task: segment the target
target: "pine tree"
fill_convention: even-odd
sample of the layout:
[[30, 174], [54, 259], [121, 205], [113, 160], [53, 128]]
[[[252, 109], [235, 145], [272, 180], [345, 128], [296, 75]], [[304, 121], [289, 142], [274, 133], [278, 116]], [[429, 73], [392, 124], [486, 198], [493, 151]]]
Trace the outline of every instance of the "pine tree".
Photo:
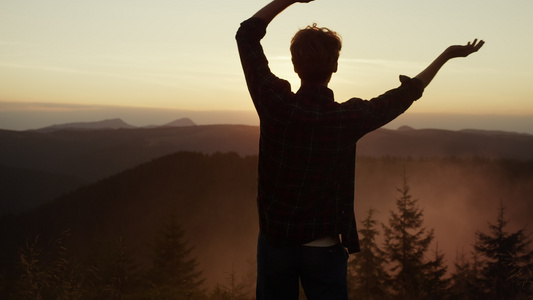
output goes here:
[[138, 291], [140, 280], [138, 272], [138, 266], [131, 257], [128, 252], [125, 244], [123, 238], [119, 238], [112, 249], [106, 251], [106, 255], [88, 269], [91, 276], [92, 292], [94, 299], [117, 299], [132, 298]]
[[225, 287], [218, 284], [214, 287], [214, 288], [210, 294], [209, 299], [212, 300], [232, 300], [231, 297]]
[[451, 282], [451, 278], [445, 278], [447, 271], [447, 266], [445, 263], [444, 254], [438, 250], [438, 242], [434, 254], [434, 258], [427, 263], [426, 275], [425, 286], [424, 288], [426, 296], [426, 299], [438, 300], [443, 299], [447, 299], [449, 292], [449, 287]]
[[38, 236], [32, 243], [27, 243], [26, 246], [21, 248], [19, 254], [19, 267], [22, 272], [18, 283], [21, 296], [28, 299], [55, 299], [59, 300], [68, 299], [81, 299], [84, 292], [81, 287], [81, 278], [79, 278], [79, 271], [73, 263], [66, 246], [66, 240], [70, 234], [68, 230], [61, 233], [59, 237], [51, 240], [47, 243], [43, 245], [39, 244]]
[[25, 247], [21, 247], [19, 254], [19, 267], [21, 271], [21, 275], [18, 283], [20, 292], [22, 293], [21, 297], [29, 299], [34, 299], [39, 300], [43, 298], [42, 293], [50, 284], [50, 279], [48, 273], [41, 260], [42, 258], [42, 250], [38, 245], [38, 237], [31, 243], [27, 242]]
[[490, 234], [486, 234], [478, 231], [477, 234], [478, 239], [475, 245], [475, 251], [485, 258], [482, 272], [482, 279], [487, 295], [486, 299], [531, 299], [533, 295], [531, 288], [532, 273], [533, 267], [532, 261], [533, 252], [529, 247], [530, 242], [524, 228], [512, 233], [505, 232], [505, 228], [508, 223], [504, 216], [505, 208], [501, 203], [496, 224], [489, 223]]
[[384, 250], [391, 265], [392, 278], [391, 285], [397, 298], [415, 300], [424, 298], [424, 292], [425, 273], [427, 266], [424, 260], [424, 256], [434, 236], [432, 230], [427, 231], [423, 224], [423, 210], [417, 206], [418, 200], [412, 198], [407, 176], [404, 172], [402, 188], [396, 188], [401, 195], [396, 202], [397, 212], [391, 211], [388, 226], [383, 225], [385, 240]]
[[477, 253], [473, 252], [471, 261], [468, 259], [463, 251], [456, 256], [456, 260], [454, 264], [455, 270], [451, 277], [452, 283], [450, 289], [450, 299], [459, 300], [479, 300], [484, 299], [481, 290], [479, 281], [480, 265]]
[[356, 255], [348, 264], [348, 274], [349, 294], [356, 299], [367, 299], [372, 300], [383, 299], [387, 299], [387, 288], [386, 284], [388, 277], [385, 267], [386, 261], [384, 257], [384, 253], [378, 246], [376, 242], [376, 237], [380, 234], [376, 227], [377, 222], [374, 218], [375, 209], [369, 209], [367, 218], [362, 223], [362, 229], [359, 229], [361, 246], [361, 252]]
[[177, 223], [173, 215], [169, 222], [165, 224], [157, 237], [153, 248], [154, 252], [153, 267], [149, 274], [152, 290], [151, 297], [154, 299], [193, 299], [203, 292], [200, 288], [203, 281], [201, 278], [201, 272], [197, 271], [197, 263], [195, 258], [189, 258], [194, 247], [189, 247], [184, 239], [184, 232]]
[[210, 300], [246, 300], [251, 299], [244, 279], [240, 281], [235, 271], [234, 266], [232, 266], [232, 271], [228, 274], [227, 279], [227, 283], [222, 286], [217, 284], [210, 296]]

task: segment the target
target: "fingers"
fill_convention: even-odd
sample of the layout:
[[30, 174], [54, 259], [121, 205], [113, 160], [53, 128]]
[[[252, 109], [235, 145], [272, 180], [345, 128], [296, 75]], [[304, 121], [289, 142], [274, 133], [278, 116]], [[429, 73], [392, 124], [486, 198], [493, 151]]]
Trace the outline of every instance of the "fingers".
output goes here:
[[[485, 42], [483, 40], [479, 40], [479, 41], [476, 39], [472, 42], [471, 47], [473, 48], [473, 52], [475, 52], [479, 50], [484, 44]], [[470, 43], [469, 44], [470, 46]]]
[[482, 40], [480, 40], [478, 44], [475, 46], [476, 50], [476, 51], [480, 49], [484, 44], [485, 42]]
[[468, 42], [467, 45], [468, 46], [473, 48], [472, 51], [475, 52], [479, 50], [484, 44], [485, 42], [482, 40], [474, 39], [473, 42]]

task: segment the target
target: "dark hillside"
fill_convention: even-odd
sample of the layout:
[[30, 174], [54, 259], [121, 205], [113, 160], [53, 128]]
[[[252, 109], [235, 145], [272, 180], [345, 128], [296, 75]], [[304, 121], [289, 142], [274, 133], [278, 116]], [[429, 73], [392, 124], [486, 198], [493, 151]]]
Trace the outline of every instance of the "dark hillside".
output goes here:
[[[70, 230], [71, 238], [69, 247], [82, 264], [93, 260], [108, 249], [110, 244], [122, 237], [137, 261], [145, 266], [151, 258], [149, 245], [158, 229], [173, 213], [184, 228], [190, 244], [196, 246], [192, 254], [197, 257], [209, 287], [224, 281], [232, 270], [242, 277], [251, 267], [248, 262], [254, 258], [258, 226], [255, 200], [257, 156], [242, 157], [234, 153], [224, 154], [208, 154], [181, 152], [156, 159], [78, 190], [30, 212], [19, 215], [0, 218], [0, 234], [4, 237], [0, 249], [0, 274], [9, 270], [7, 266], [16, 262], [18, 248], [38, 235], [41, 242], [53, 239], [66, 229]], [[356, 214], [360, 222], [370, 207], [378, 209], [377, 219], [381, 222], [386, 221], [398, 195], [395, 187], [400, 185], [404, 169], [408, 176], [413, 195], [424, 209], [425, 224], [434, 229], [439, 247], [447, 256], [447, 261], [452, 263], [457, 251], [468, 250], [473, 243], [475, 230], [485, 230], [488, 219], [493, 220], [501, 200], [508, 208], [507, 213], [515, 229], [531, 224], [533, 185], [533, 163], [514, 160], [496, 160], [480, 158], [447, 158], [415, 159], [359, 157], [356, 174]]]
[[[219, 125], [217, 126], [167, 127], [163, 128], [102, 130], [84, 131], [68, 130], [45, 133], [31, 131], [21, 132], [0, 130], [0, 162], [5, 168], [0, 169], [0, 177], [14, 177], [9, 170], [23, 169], [38, 174], [54, 174], [55, 177], [29, 176], [22, 180], [10, 180], [11, 184], [0, 182], [1, 188], [6, 190], [6, 195], [16, 195], [16, 197], [0, 199], [0, 214], [19, 212], [26, 208], [31, 208], [74, 190], [75, 186], [65, 185], [60, 179], [56, 182], [51, 179], [58, 177], [69, 178], [77, 178], [83, 182], [91, 183], [159, 157], [180, 151], [197, 151], [205, 153], [226, 152], [237, 152], [244, 156], [257, 153], [257, 145], [258, 127], [231, 125]], [[29, 185], [36, 191], [32, 195], [24, 192]], [[27, 194], [27, 198], [21, 197]], [[43, 197], [32, 197], [42, 195]]]
[[[0, 182], [7, 195], [17, 195], [6, 199], [0, 199], [0, 214], [21, 212], [24, 208], [34, 207], [73, 190], [72, 186], [64, 184], [61, 178], [76, 178], [84, 182], [91, 183], [153, 159], [179, 151], [196, 151], [204, 153], [227, 152], [235, 152], [241, 155], [254, 155], [258, 153], [259, 128], [255, 126], [231, 125], [199, 126], [119, 129], [79, 130], [57, 130], [49, 132], [25, 131], [24, 132], [0, 130], [0, 165], [13, 170], [23, 170], [37, 174], [55, 174], [47, 178], [40, 176], [29, 176], [24, 180], [11, 180], [11, 184]], [[444, 157], [481, 157], [499, 159], [533, 160], [533, 136], [506, 132], [470, 130], [458, 131], [435, 130], [431, 129], [415, 130], [404, 127], [399, 130], [378, 129], [362, 138], [358, 145], [358, 155], [380, 158], [385, 156], [421, 158]], [[2, 177], [13, 177], [7, 169], [0, 169]], [[31, 186], [34, 191], [31, 195], [22, 191]], [[44, 197], [32, 197], [41, 193]], [[57, 183], [52, 178], [58, 178]]]
[[205, 153], [224, 152], [232, 151], [245, 155], [255, 154], [257, 149], [258, 128], [250, 126], [229, 125], [172, 127], [141, 129], [108, 129], [83, 131], [75, 130], [65, 130], [46, 133], [31, 131], [20, 132], [0, 130], [0, 140], [3, 144], [0, 148], [0, 165], [43, 171], [47, 172], [77, 176], [89, 181], [95, 181], [127, 169], [132, 168], [143, 162], [179, 151], [196, 151]]
[[8, 167], [0, 165], [0, 194], [1, 196], [0, 215], [10, 212], [16, 212], [25, 211], [55, 199], [66, 191], [74, 190], [88, 183], [82, 179], [71, 176], [50, 173], [39, 171]]
[[3, 236], [14, 238], [5, 242], [2, 265], [16, 259], [16, 248], [38, 235], [40, 240], [46, 241], [56, 237], [64, 230], [70, 230], [71, 240], [69, 245], [82, 262], [87, 262], [121, 236], [138, 261], [146, 265], [151, 256], [149, 245], [158, 229], [173, 213], [186, 230], [188, 239], [195, 246], [194, 255], [201, 258], [201, 268], [209, 278], [223, 279], [226, 273], [231, 271], [233, 264], [239, 271], [247, 267], [246, 259], [253, 257], [254, 245], [249, 240], [257, 234], [257, 222], [255, 217], [256, 157], [243, 158], [235, 154], [223, 154], [177, 153], [147, 163], [76, 191], [44, 206], [18, 217], [5, 217], [1, 226]]

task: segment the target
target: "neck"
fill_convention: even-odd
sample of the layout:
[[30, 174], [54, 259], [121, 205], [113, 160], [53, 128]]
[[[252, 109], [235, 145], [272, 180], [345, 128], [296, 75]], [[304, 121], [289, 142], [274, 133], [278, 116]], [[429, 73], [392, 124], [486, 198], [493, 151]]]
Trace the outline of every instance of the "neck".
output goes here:
[[321, 83], [311, 82], [301, 80], [301, 86], [308, 85], [317, 85], [321, 86], [328, 87], [329, 81], [329, 80], [326, 81]]

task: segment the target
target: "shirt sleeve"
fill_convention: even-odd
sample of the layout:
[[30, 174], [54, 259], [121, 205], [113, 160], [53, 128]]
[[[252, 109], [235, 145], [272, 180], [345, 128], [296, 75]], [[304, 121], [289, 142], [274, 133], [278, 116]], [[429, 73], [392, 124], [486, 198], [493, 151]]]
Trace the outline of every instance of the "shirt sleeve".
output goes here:
[[422, 96], [424, 89], [423, 83], [418, 79], [401, 75], [399, 77], [401, 84], [398, 88], [392, 89], [379, 96], [369, 100], [364, 100], [357, 98], [353, 98], [342, 104], [346, 110], [352, 114], [352, 118], [358, 125], [365, 134], [383, 126], [390, 122], [407, 110], [411, 104]]
[[256, 108], [260, 116], [263, 109], [270, 104], [269, 101], [273, 101], [282, 98], [277, 96], [290, 92], [290, 85], [287, 81], [277, 78], [271, 71], [268, 65], [268, 61], [261, 46], [260, 41], [266, 34], [267, 23], [263, 20], [259, 18], [251, 18], [241, 23], [236, 35], [236, 37], [240, 58], [249, 92]]

